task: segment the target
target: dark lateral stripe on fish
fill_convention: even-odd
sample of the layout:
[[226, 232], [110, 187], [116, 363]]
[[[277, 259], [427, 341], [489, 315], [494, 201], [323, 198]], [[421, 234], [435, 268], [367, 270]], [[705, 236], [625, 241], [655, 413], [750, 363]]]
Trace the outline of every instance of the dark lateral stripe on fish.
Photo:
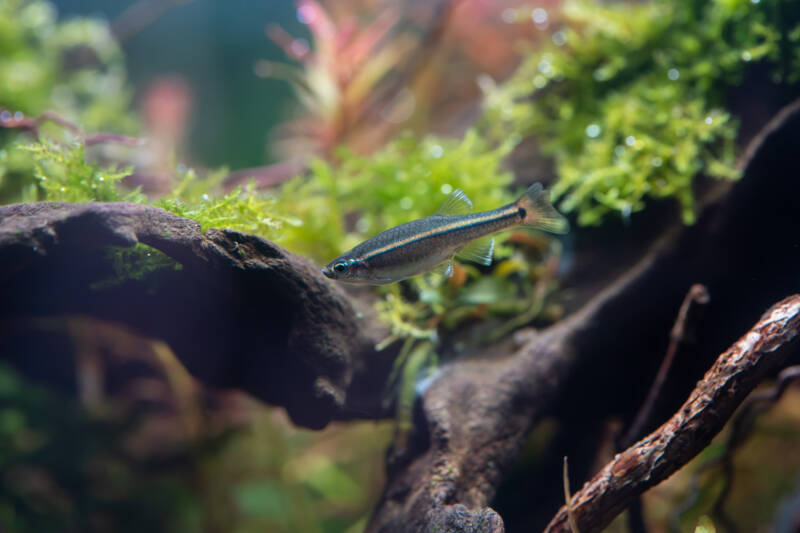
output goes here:
[[503, 210], [498, 212], [490, 212], [480, 216], [465, 215], [468, 218], [422, 232], [406, 238], [394, 243], [389, 244], [368, 252], [361, 257], [360, 260], [367, 260], [382, 254], [414, 243], [427, 238], [439, 236], [455, 231], [467, 229], [483, 224], [498, 221], [507, 218], [519, 216], [519, 206], [512, 204]]

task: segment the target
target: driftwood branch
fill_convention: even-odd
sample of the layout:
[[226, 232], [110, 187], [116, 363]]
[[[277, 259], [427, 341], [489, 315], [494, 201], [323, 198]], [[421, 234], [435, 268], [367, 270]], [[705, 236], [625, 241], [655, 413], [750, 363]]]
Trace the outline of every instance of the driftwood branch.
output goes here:
[[[506, 472], [510, 470], [529, 430], [546, 415], [561, 414], [563, 418], [578, 417], [583, 421], [612, 414], [611, 397], [625, 405], [637, 405], [637, 398], [620, 398], [620, 391], [631, 390], [644, 374], [655, 371], [653, 354], [666, 352], [671, 326], [687, 288], [700, 280], [715, 297], [690, 359], [700, 369], [682, 368], [682, 375], [702, 374], [717, 354], [753, 322], [745, 311], [765, 307], [788, 291], [800, 253], [792, 244], [800, 230], [800, 196], [793, 172], [794, 141], [800, 133], [800, 102], [786, 108], [756, 136], [742, 163], [743, 179], [725, 192], [714, 191], [696, 226], [675, 227], [652, 234], [630, 234], [615, 228], [615, 238], [632, 243], [632, 249], [646, 251], [637, 257], [623, 246], [598, 232], [585, 231], [586, 242], [615, 257], [614, 267], [603, 271], [595, 265], [582, 279], [613, 279], [569, 317], [530, 338], [515, 351], [508, 345], [493, 346], [447, 364], [420, 398], [418, 433], [407, 450], [390, 454], [388, 487], [367, 531], [374, 533], [443, 530], [471, 532], [504, 531], [503, 521], [489, 505]], [[548, 520], [561, 504], [552, 488], [560, 485], [560, 467], [548, 478], [539, 477], [525, 489], [539, 506], [522, 510], [527, 516], [552, 506]], [[664, 219], [653, 213], [652, 219], [636, 221], [639, 226], [664, 227]], [[685, 383], [669, 388], [673, 394], [688, 394]], [[545, 526], [535, 520], [517, 528], [529, 530]]]
[[[751, 330], [719, 357], [682, 406], [670, 419], [653, 433], [619, 454], [586, 484], [571, 500], [571, 508], [581, 531], [588, 533], [601, 530], [638, 495], [667, 478], [699, 453], [723, 427], [735, 410], [765, 375], [777, 369], [788, 353], [782, 349], [800, 333], [800, 296], [794, 295], [774, 305]], [[545, 529], [545, 533], [570, 532], [568, 511], [564, 506]]]
[[[44, 204], [0, 206], [0, 292], [3, 296], [0, 319], [6, 335], [0, 335], [0, 355], [8, 357], [37, 350], [17, 344], [8, 328], [13, 320], [63, 314], [86, 315], [128, 324], [147, 336], [165, 340], [193, 374], [206, 383], [218, 387], [239, 387], [270, 403], [284, 406], [297, 423], [320, 428], [333, 418], [346, 416], [348, 388], [352, 386], [365, 358], [382, 359], [374, 353], [375, 339], [369, 339], [370, 323], [360, 317], [346, 295], [324, 279], [315, 265], [262, 239], [228, 230], [200, 231], [199, 224], [153, 207], [124, 203]], [[155, 272], [149, 281], [131, 280], [98, 286], [97, 281], [115, 278], [108, 247], [131, 247], [140, 242], [162, 251], [181, 265], [180, 271], [168, 268]]]
[[[692, 327], [692, 318], [699, 314], [698, 309], [708, 304], [710, 299], [707, 289], [701, 284], [694, 284], [689, 290], [682, 304], [674, 325], [671, 331], [668, 349], [645, 400], [627, 430], [617, 439], [617, 449], [621, 450], [628, 447], [645, 434], [645, 430], [651, 419], [658, 400], [663, 395], [663, 389], [679, 348], [691, 335], [689, 331]], [[646, 533], [647, 529], [644, 519], [641, 500], [635, 498], [628, 509], [628, 523], [631, 533]], [[577, 529], [572, 524], [574, 517], [569, 519], [573, 530]]]

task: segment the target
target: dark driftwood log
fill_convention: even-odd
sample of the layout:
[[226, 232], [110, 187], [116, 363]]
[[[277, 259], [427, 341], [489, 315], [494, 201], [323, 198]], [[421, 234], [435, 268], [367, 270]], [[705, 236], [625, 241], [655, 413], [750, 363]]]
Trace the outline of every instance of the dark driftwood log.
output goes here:
[[[785, 348], [800, 332], [800, 296], [796, 295], [779, 302], [767, 311], [751, 330], [719, 357], [679, 410], [657, 430], [619, 454], [571, 498], [571, 506], [579, 531], [586, 533], [600, 531], [638, 495], [665, 479], [684, 465], [709, 444], [711, 440], [721, 429], [744, 399], [768, 373], [775, 371], [788, 355]], [[546, 533], [571, 532], [567, 510], [564, 506], [545, 529]]]
[[[147, 336], [165, 340], [194, 375], [209, 385], [241, 388], [270, 403], [285, 406], [296, 423], [321, 428], [335, 416], [343, 417], [348, 389], [365, 358], [374, 358], [374, 340], [367, 337], [368, 324], [358, 316], [346, 295], [322, 277], [317, 266], [262, 239], [228, 230], [200, 231], [199, 224], [153, 207], [122, 203], [58, 204], [47, 203], [0, 206], [0, 322], [6, 333], [0, 336], [0, 354], [26, 367], [37, 352], [51, 350], [53, 345], [37, 346], [38, 333], [26, 336], [11, 328], [23, 318], [62, 315], [87, 315], [127, 324]], [[99, 280], [115, 277], [107, 257], [108, 246], [129, 247], [139, 242], [161, 250], [181, 264], [182, 270], [162, 269], [146, 282], [134, 280], [106, 287], [92, 285]], [[59, 357], [58, 349], [43, 355], [51, 361]]]
[[[800, 102], [783, 110], [750, 144], [742, 161], [743, 180], [713, 195], [697, 224], [687, 228], [673, 227], [656, 240], [637, 263], [573, 315], [533, 337], [512, 355], [507, 347], [497, 347], [447, 365], [421, 398], [418, 445], [392, 458], [385, 495], [367, 531], [374, 532], [428, 531], [501, 532], [505, 526], [497, 513], [488, 506], [505, 473], [510, 469], [530, 428], [543, 417], [554, 412], [575, 416], [583, 426], [594, 417], [607, 416], [622, 404], [639, 405], [647, 390], [636, 384], [653, 375], [667, 344], [670, 330], [685, 292], [695, 282], [708, 286], [712, 301], [693, 355], [687, 356], [696, 366], [682, 369], [682, 383], [672, 388], [682, 402], [694, 381], [691, 377], [709, 367], [711, 360], [752, 324], [754, 310], [761, 310], [796, 287], [800, 250], [797, 239], [800, 234], [800, 187], [795, 177], [796, 139], [800, 137]], [[531, 480], [527, 509], [552, 505], [536, 494], [560, 495], [560, 462], [553, 478]], [[540, 521], [520, 528], [545, 527]]]

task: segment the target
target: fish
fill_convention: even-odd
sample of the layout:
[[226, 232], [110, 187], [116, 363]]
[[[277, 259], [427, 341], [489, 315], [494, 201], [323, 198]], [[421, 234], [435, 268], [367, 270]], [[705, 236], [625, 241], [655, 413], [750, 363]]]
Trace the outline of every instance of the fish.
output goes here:
[[528, 188], [517, 201], [491, 211], [472, 213], [472, 202], [461, 189], [455, 189], [433, 215], [388, 229], [361, 243], [333, 260], [322, 269], [322, 274], [331, 279], [349, 283], [379, 285], [392, 283], [425, 273], [434, 272], [449, 277], [453, 273], [452, 261], [454, 257], [487, 266], [491, 264], [494, 250], [494, 238], [485, 238], [500, 231], [520, 226], [532, 227], [557, 234], [568, 233], [569, 223], [550, 203], [548, 192], [538, 182]]

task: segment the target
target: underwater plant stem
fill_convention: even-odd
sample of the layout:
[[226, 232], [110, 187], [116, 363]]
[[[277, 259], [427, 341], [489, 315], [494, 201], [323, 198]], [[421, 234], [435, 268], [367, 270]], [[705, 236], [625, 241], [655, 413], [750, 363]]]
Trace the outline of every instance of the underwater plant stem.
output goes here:
[[[573, 510], [578, 523], [584, 532], [600, 531], [635, 498], [648, 489], [668, 477], [699, 453], [723, 427], [732, 414], [763, 377], [782, 363], [788, 351], [786, 347], [800, 332], [800, 295], [793, 295], [773, 305], [751, 329], [718, 358], [684, 403], [669, 420], [651, 434], [617, 455], [573, 496]], [[545, 533], [569, 532], [568, 510], [563, 506], [546, 528]]]

